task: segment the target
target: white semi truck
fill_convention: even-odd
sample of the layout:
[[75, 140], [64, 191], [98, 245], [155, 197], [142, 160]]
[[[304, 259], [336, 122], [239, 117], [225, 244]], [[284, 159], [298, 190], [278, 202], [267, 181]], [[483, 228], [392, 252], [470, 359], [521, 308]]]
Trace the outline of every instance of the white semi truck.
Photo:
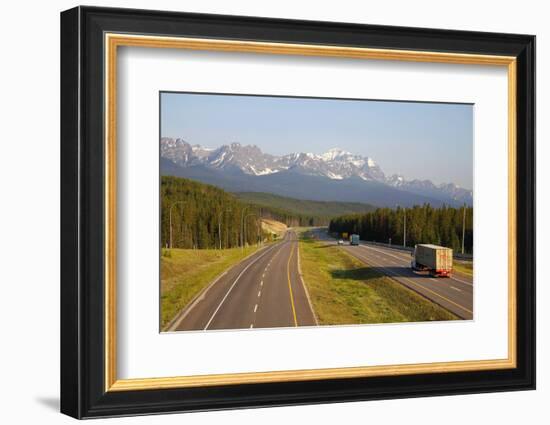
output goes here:
[[444, 247], [431, 244], [417, 244], [412, 254], [411, 266], [413, 270], [429, 271], [430, 275], [437, 277], [450, 277], [452, 272], [453, 260], [453, 250], [449, 248]]

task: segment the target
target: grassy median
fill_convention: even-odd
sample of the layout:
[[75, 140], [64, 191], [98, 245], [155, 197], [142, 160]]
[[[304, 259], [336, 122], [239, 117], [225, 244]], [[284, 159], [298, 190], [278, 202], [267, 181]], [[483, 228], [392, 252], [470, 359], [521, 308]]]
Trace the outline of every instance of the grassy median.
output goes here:
[[236, 248], [219, 250], [211, 249], [194, 250], [190, 249], [177, 249], [163, 250], [161, 260], [161, 329], [164, 329], [180, 310], [186, 306], [197, 294], [220, 274], [258, 249], [255, 245], [244, 249]]
[[453, 265], [453, 269], [460, 273], [461, 273], [468, 276], [473, 276], [473, 262], [458, 261], [454, 260]]
[[300, 247], [301, 265], [304, 280], [307, 286], [315, 312], [321, 325], [355, 324], [455, 320], [456, 316], [374, 269], [364, 264], [336, 246], [330, 246], [312, 239], [306, 233], [301, 235]]

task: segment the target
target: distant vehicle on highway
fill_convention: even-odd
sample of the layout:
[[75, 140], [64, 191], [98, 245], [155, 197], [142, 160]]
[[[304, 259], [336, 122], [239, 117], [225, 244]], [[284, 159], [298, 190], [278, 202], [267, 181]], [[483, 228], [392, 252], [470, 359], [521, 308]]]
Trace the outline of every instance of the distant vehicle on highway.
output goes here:
[[359, 235], [357, 234], [352, 234], [350, 237], [350, 245], [359, 245]]
[[449, 248], [430, 244], [417, 244], [411, 255], [412, 257], [411, 266], [413, 270], [429, 271], [430, 275], [434, 277], [450, 277], [451, 275], [453, 263], [453, 250]]
[[339, 240], [338, 241], [338, 245], [344, 245], [344, 241], [341, 239]]

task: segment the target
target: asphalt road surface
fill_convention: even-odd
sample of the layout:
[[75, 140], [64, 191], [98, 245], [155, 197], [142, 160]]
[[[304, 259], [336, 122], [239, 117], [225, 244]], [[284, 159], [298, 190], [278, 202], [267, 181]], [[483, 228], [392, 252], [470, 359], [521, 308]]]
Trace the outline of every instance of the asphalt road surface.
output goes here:
[[[341, 248], [362, 262], [376, 269], [455, 314], [460, 318], [469, 320], [473, 319], [473, 282], [472, 277], [454, 272], [451, 278], [432, 278], [425, 272], [415, 272], [410, 268], [411, 257], [410, 253], [386, 247], [370, 245], [363, 242], [357, 246], [351, 246], [346, 242]], [[332, 238], [323, 230], [317, 229], [315, 233], [318, 239], [325, 240], [331, 244], [337, 244], [336, 240]]]
[[290, 229], [281, 241], [258, 251], [230, 269], [204, 291], [200, 296], [178, 315], [169, 331], [262, 328], [306, 326], [312, 326], [316, 324], [307, 293], [298, 271], [298, 243], [296, 234]]

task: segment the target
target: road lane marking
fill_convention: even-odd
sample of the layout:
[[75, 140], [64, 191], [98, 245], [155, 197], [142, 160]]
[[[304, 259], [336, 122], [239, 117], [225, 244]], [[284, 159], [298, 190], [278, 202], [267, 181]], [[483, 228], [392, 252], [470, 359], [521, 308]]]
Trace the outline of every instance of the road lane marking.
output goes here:
[[250, 328], [253, 328], [253, 324], [250, 324]]
[[290, 264], [291, 260], [294, 250], [294, 246], [291, 246], [291, 251], [289, 257], [289, 259], [287, 265], [287, 274], [289, 291], [291, 304], [293, 315], [295, 327], [297, 327], [298, 326], [297, 319], [294, 302], [292, 291], [290, 273]]
[[309, 292], [305, 283], [304, 280], [301, 267], [300, 248], [299, 241], [296, 253], [297, 257], [298, 274], [301, 282], [302, 283], [302, 287], [306, 295], [306, 296], [310, 310], [316, 326], [319, 326], [317, 316], [314, 311]]
[[396, 256], [390, 253], [385, 252], [381, 250], [374, 248], [370, 246], [364, 245], [358, 245], [368, 250], [371, 249], [380, 253], [384, 255], [390, 256], [400, 261], [405, 261], [403, 262], [407, 263], [410, 262], [401, 257]]
[[263, 280], [260, 282], [260, 286], [263, 286], [264, 283]]
[[451, 279], [467, 285], [472, 286], [473, 286], [473, 284], [456, 278], [456, 277], [452, 276], [454, 277], [451, 277]]
[[451, 285], [450, 284], [450, 288], [451, 288], [457, 291], [462, 292], [462, 290]]
[[[384, 269], [388, 273], [392, 275], [402, 279], [433, 294], [440, 298], [473, 315], [473, 311], [470, 310], [435, 292], [420, 284], [409, 279], [405, 277], [400, 276], [396, 273], [389, 270], [384, 266], [375, 263], [374, 265], [379, 268]], [[363, 261], [369, 263], [369, 261], [374, 264], [373, 260], [366, 260], [363, 256]]]
[[258, 292], [258, 297], [262, 296], [261, 295], [261, 291]]
[[256, 313], [258, 306], [258, 304], [256, 304], [254, 308], [254, 313]]
[[[167, 326], [167, 332], [172, 332], [177, 331], [177, 329], [181, 324], [181, 323], [200, 301], [203, 301], [207, 292], [216, 284], [219, 279], [227, 274], [231, 270], [236, 267], [245, 262], [250, 258], [256, 255], [259, 255], [262, 251], [267, 252], [275, 247], [277, 244], [270, 247], [265, 246], [256, 251], [251, 253], [244, 258], [238, 263], [230, 267], [220, 275], [218, 275], [214, 281], [213, 281], [202, 291], [185, 307], [177, 314]], [[279, 253], [280, 249], [279, 249], [273, 258]]]
[[193, 309], [196, 305], [204, 299], [206, 294], [210, 289], [212, 287], [224, 276], [228, 273], [228, 269], [221, 274], [211, 283], [190, 303], [188, 307], [184, 308], [176, 318], [174, 319], [173, 324], [168, 326], [167, 328], [169, 332], [176, 331], [181, 324], [181, 323]]
[[205, 326], [204, 330], [207, 330], [216, 315], [227, 298], [241, 277], [247, 270], [251, 266], [268, 253], [272, 251], [278, 245], [274, 245], [274, 246], [267, 250], [247, 265], [239, 274], [217, 307]]
[[[370, 246], [365, 245], [361, 245], [359, 246], [363, 247], [368, 250], [371, 249], [375, 251], [379, 252], [397, 259], [404, 262], [408, 264], [410, 262], [409, 261], [401, 257], [397, 257], [397, 256], [383, 251]], [[452, 275], [451, 279], [470, 286], [473, 286], [473, 283], [472, 283], [458, 279]]]

